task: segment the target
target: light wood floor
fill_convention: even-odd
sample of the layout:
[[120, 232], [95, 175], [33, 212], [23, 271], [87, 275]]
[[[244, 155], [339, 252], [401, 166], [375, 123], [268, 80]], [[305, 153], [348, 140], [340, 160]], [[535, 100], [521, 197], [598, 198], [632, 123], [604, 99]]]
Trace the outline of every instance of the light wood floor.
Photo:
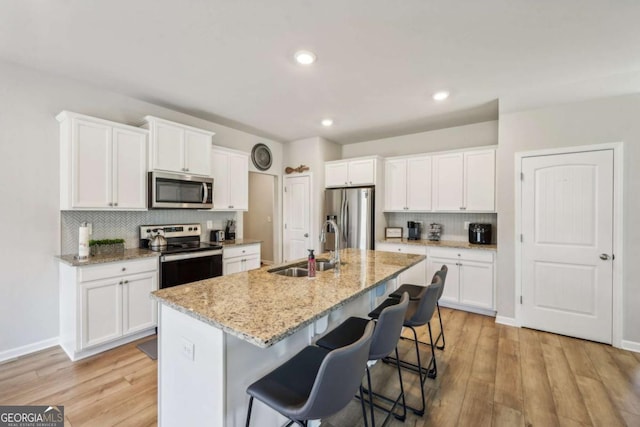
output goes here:
[[[389, 425], [415, 427], [438, 426], [640, 426], [640, 355], [608, 346], [537, 331], [496, 325], [493, 318], [452, 310], [442, 309], [448, 347], [443, 351], [437, 351], [438, 379], [426, 381], [427, 412], [423, 418], [410, 414], [405, 424], [393, 420]], [[157, 397], [156, 364], [134, 346], [143, 340], [76, 363], [71, 363], [59, 347], [0, 364], [0, 405], [15, 404], [65, 405], [66, 426], [90, 426], [113, 425], [143, 426], [156, 425]], [[398, 392], [397, 376], [392, 366], [379, 363], [372, 368], [374, 389], [391, 395]], [[324, 422], [323, 426], [347, 427], [363, 425], [358, 402], [354, 400], [342, 411]], [[419, 406], [419, 394], [416, 375], [403, 371], [409, 404]], [[412, 349], [410, 342], [402, 341], [401, 350], [409, 359]], [[384, 414], [376, 412], [378, 423]]]

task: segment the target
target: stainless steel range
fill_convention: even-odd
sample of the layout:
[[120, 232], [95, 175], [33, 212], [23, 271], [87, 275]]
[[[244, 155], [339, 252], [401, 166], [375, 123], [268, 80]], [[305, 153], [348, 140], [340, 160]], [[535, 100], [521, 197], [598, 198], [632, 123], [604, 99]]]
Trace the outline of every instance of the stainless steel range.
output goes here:
[[158, 248], [160, 254], [160, 288], [166, 288], [222, 275], [222, 246], [204, 242], [200, 242], [201, 224], [178, 224], [176, 225], [144, 225], [140, 227], [140, 248], [150, 248], [149, 242], [157, 234], [163, 235], [167, 242], [166, 246]]

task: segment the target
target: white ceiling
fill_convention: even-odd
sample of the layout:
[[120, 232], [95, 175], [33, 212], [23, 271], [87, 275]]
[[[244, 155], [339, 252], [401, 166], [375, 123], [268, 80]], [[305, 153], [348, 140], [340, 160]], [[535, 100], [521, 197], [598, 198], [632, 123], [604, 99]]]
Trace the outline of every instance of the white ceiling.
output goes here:
[[[343, 144], [488, 120], [498, 119], [498, 98], [501, 112], [558, 102], [640, 91], [640, 1], [634, 0], [465, 0], [56, 0], [0, 0], [0, 59], [89, 82], [102, 87], [285, 142], [319, 135]], [[293, 63], [292, 54], [299, 49], [310, 49], [319, 57], [315, 65], [306, 68]], [[430, 99], [433, 92], [443, 89], [451, 91], [451, 98], [439, 104]], [[336, 124], [328, 130], [319, 124], [323, 117], [332, 117]]]

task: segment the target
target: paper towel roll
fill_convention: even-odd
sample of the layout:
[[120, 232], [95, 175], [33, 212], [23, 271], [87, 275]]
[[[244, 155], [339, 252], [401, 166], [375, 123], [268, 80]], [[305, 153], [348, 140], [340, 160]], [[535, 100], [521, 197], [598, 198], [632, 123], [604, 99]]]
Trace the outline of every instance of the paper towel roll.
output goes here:
[[84, 259], [88, 258], [90, 252], [89, 245], [89, 228], [85, 222], [79, 227], [79, 243], [78, 256], [80, 259]]

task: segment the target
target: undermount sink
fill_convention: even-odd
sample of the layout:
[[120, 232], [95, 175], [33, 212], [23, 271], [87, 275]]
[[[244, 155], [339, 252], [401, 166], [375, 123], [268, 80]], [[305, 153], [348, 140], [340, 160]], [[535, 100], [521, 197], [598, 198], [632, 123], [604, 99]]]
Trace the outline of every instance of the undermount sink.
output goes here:
[[316, 264], [316, 269], [319, 271], [324, 271], [335, 268], [335, 264], [330, 262], [331, 261], [317, 261]]
[[270, 273], [276, 274], [289, 277], [308, 277], [308, 270], [304, 268], [298, 267], [286, 267], [277, 269], [269, 270]]

